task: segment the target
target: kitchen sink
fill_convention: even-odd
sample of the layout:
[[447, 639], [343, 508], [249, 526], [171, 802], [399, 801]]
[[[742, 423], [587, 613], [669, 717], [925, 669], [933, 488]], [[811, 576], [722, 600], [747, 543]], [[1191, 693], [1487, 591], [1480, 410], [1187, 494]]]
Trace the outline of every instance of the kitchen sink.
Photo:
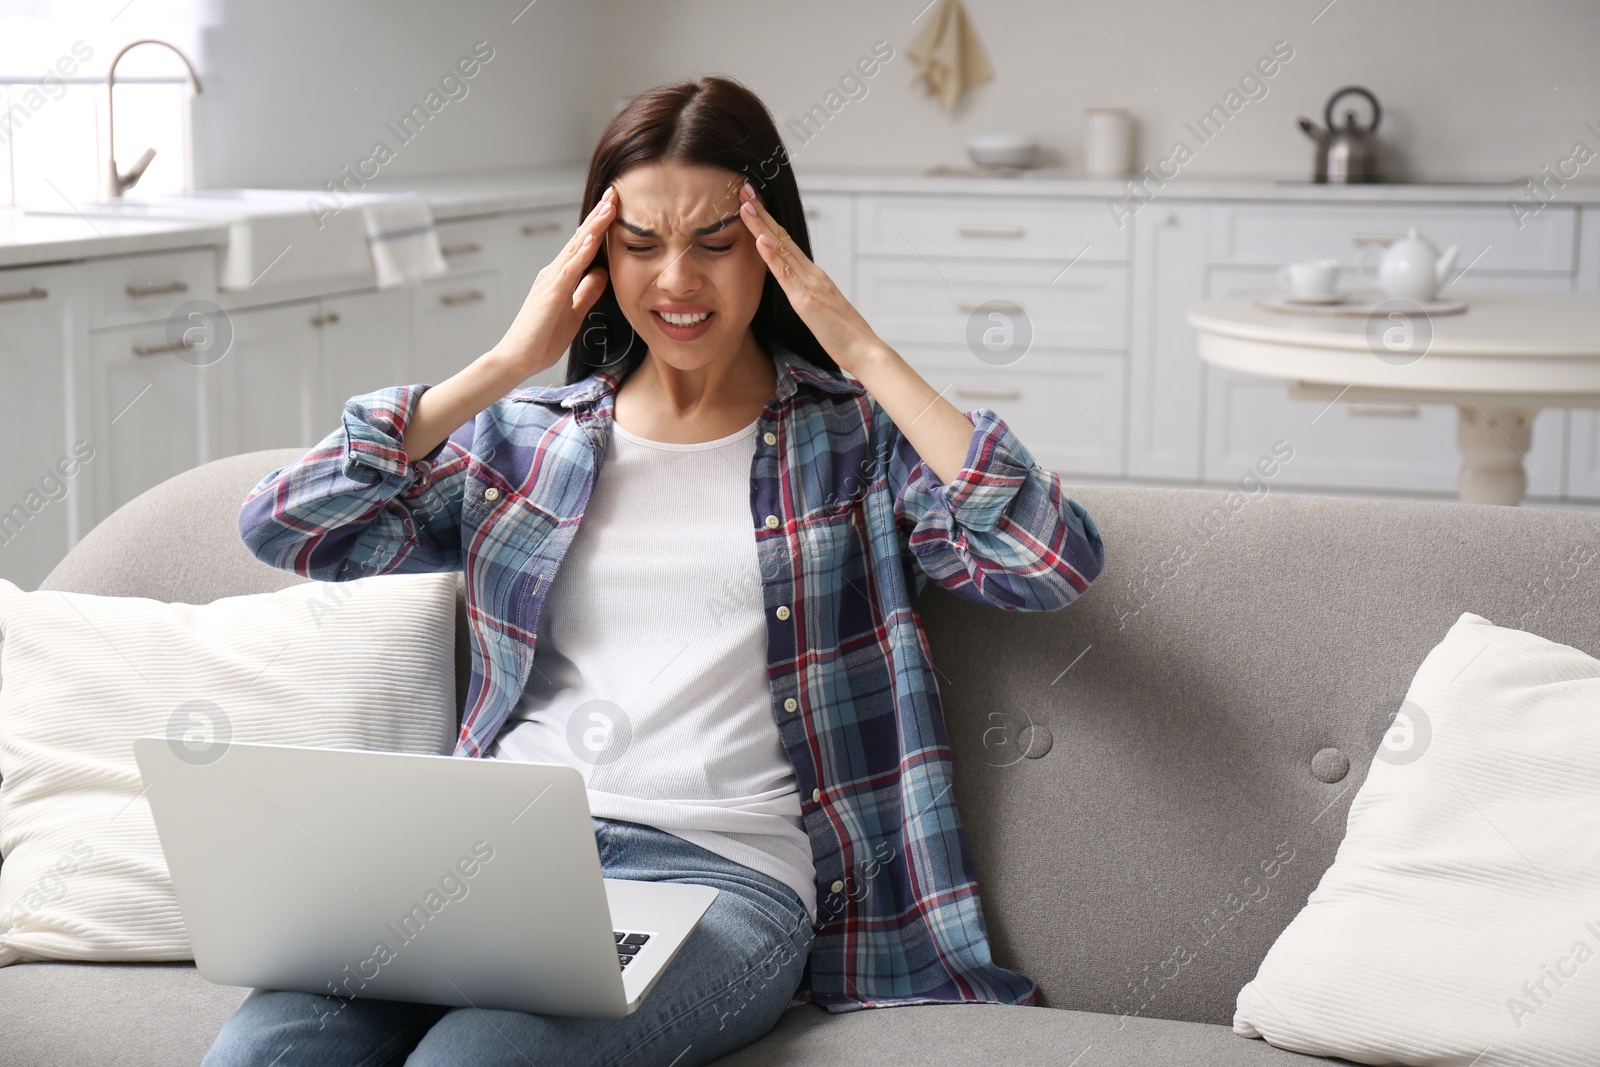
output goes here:
[[323, 279], [373, 275], [373, 266], [359, 197], [346, 197], [343, 210], [318, 217], [308, 205], [314, 196], [322, 205], [331, 203], [327, 194], [316, 190], [257, 189], [239, 188], [79, 202], [62, 208], [23, 208], [25, 214], [218, 222], [228, 226], [228, 242], [220, 257], [219, 289], [234, 291]]

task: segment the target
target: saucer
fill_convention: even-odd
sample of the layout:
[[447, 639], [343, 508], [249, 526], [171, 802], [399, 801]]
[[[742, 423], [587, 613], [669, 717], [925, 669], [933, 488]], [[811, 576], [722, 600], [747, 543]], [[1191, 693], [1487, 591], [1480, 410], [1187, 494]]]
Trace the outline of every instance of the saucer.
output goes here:
[[1301, 296], [1289, 293], [1280, 294], [1279, 298], [1285, 302], [1293, 304], [1318, 305], [1329, 305], [1341, 303], [1351, 298], [1351, 294], [1347, 292], [1341, 292], [1322, 296]]

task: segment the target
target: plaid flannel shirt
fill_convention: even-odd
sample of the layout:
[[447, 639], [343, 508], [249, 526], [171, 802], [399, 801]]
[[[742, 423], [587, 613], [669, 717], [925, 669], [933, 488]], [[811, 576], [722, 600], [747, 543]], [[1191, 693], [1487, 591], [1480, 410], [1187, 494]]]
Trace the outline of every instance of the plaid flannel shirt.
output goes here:
[[[1034, 459], [1002, 419], [986, 407], [966, 412], [975, 425], [960, 475], [943, 485], [861, 384], [774, 346], [777, 389], [760, 416], [749, 498], [765, 611], [772, 716], [793, 767], [816, 868], [818, 911], [809, 963], [792, 1003], [814, 1002], [833, 1012], [922, 1003], [1037, 1003], [1037, 981], [993, 962], [971, 859], [953, 798], [951, 750], [916, 597], [929, 579], [958, 596], [1003, 610], [1049, 611], [1071, 604], [1103, 568], [1103, 544], [1091, 518]], [[425, 383], [384, 388], [348, 399], [339, 427], [298, 460], [266, 475], [243, 500], [238, 528], [248, 549], [262, 562], [320, 581], [343, 581], [380, 573], [463, 571], [473, 668], [454, 755], [481, 758], [489, 749], [527, 683], [549, 584], [581, 520], [610, 438], [617, 378], [603, 369], [574, 384], [517, 389], [495, 402], [425, 456], [409, 463], [401, 443]]]

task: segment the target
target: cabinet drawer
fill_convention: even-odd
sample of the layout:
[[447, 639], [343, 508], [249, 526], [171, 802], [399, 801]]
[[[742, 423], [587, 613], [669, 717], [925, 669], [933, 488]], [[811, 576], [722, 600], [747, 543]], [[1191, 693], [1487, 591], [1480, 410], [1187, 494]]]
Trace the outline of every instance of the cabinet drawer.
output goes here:
[[436, 229], [443, 256], [451, 274], [465, 273], [499, 265], [495, 256], [496, 244], [502, 239], [497, 233], [494, 224], [483, 218], [437, 222]]
[[1549, 205], [1537, 214], [1518, 221], [1503, 205], [1447, 205], [1246, 203], [1218, 205], [1213, 223], [1211, 261], [1218, 264], [1277, 265], [1295, 260], [1325, 258], [1356, 265], [1367, 249], [1354, 243], [1354, 235], [1403, 235], [1413, 225], [1442, 251], [1453, 243], [1460, 246], [1455, 268], [1456, 272], [1472, 264], [1472, 273], [1506, 271], [1539, 271], [1569, 273], [1573, 270], [1577, 232], [1575, 208]]
[[573, 206], [507, 214], [494, 219], [501, 250], [504, 278], [505, 302], [501, 313], [507, 324], [513, 320], [529, 294], [538, 272], [552, 261], [571, 236], [577, 225], [577, 208]]
[[[1031, 346], [1118, 351], [1125, 346], [1127, 314], [1127, 267], [1079, 263], [1064, 273], [1054, 264], [985, 262], [945, 259], [930, 261], [917, 258], [862, 258], [857, 267], [858, 308], [887, 342], [966, 344], [970, 328], [979, 337], [992, 325], [1032, 331]], [[980, 310], [981, 305], [992, 302], [996, 307]]]
[[945, 197], [892, 195], [863, 197], [857, 213], [860, 252], [866, 255], [962, 256], [1059, 260], [1064, 264], [1082, 256], [1085, 261], [1126, 262], [1130, 229], [1117, 229], [1103, 203], [1038, 197]]
[[215, 296], [215, 251], [210, 247], [144, 255], [122, 256], [92, 260], [88, 265], [90, 305], [90, 329], [164, 320], [180, 305], [189, 300], [213, 300]]
[[1041, 466], [1068, 475], [1124, 477], [1124, 389], [1125, 361], [1119, 356], [1054, 352], [1033, 354], [1021, 365], [1002, 367], [984, 365], [965, 350], [923, 344], [903, 350], [902, 355], [944, 398], [964, 412], [987, 407], [1003, 418]]

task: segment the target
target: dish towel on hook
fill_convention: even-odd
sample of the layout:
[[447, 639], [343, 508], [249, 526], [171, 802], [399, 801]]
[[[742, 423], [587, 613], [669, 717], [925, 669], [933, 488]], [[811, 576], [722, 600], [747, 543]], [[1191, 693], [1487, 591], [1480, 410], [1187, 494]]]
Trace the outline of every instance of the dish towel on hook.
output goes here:
[[397, 195], [364, 200], [361, 205], [379, 289], [388, 288], [448, 273], [448, 267], [443, 257], [429, 202], [423, 196]]
[[948, 110], [965, 91], [993, 79], [993, 69], [960, 0], [938, 0], [938, 7], [908, 49], [907, 56], [926, 84], [929, 91], [938, 95], [941, 110]]

